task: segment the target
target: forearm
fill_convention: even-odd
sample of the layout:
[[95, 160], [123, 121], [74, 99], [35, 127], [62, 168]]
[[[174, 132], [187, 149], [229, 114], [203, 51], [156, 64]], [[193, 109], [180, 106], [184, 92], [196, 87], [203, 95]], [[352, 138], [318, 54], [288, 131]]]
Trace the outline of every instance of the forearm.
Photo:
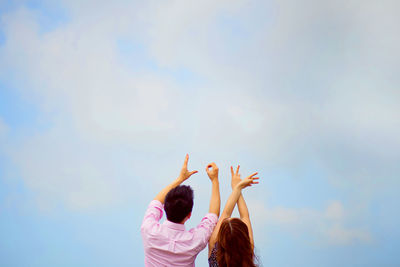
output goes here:
[[212, 191], [211, 196], [209, 209], [209, 213], [213, 213], [217, 215], [218, 217], [220, 214], [220, 196], [219, 183], [218, 179], [216, 179], [212, 181]]
[[177, 178], [170, 184], [160, 191], [154, 199], [159, 201], [163, 204], [164, 204], [165, 198], [168, 192], [172, 189], [180, 185], [183, 182], [178, 178]]
[[240, 216], [241, 220], [246, 224], [248, 228], [250, 241], [253, 247], [254, 245], [254, 241], [253, 232], [248, 210], [247, 205], [242, 194], [241, 194], [239, 198], [237, 203]]
[[249, 214], [248, 209], [246, 203], [242, 194], [241, 194], [237, 202], [239, 214], [241, 219], [245, 218], [249, 218]]
[[241, 194], [241, 189], [237, 188], [235, 188], [232, 192], [228, 199], [224, 209], [221, 218], [222, 216], [226, 217], [230, 217], [235, 206]]

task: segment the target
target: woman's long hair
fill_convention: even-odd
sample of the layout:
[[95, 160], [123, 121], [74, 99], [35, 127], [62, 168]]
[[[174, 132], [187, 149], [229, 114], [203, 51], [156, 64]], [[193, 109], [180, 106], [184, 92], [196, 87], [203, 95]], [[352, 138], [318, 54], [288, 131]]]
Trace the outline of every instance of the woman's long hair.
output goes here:
[[218, 249], [217, 250], [217, 260], [219, 267], [256, 267], [254, 260], [254, 251], [250, 241], [249, 233], [247, 225], [238, 218], [225, 219], [221, 225], [218, 235], [217, 242]]

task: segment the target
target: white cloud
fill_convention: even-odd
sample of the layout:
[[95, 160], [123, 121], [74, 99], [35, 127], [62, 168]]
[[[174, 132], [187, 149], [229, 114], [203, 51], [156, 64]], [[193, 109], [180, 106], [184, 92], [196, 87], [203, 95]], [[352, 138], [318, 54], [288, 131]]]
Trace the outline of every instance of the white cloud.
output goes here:
[[15, 146], [10, 153], [14, 162], [19, 168], [25, 184], [34, 191], [38, 203], [41, 209], [46, 210], [54, 208], [61, 205], [73, 209], [85, 209], [94, 205], [106, 207], [119, 201], [119, 197], [121, 192], [116, 179], [114, 179], [116, 172], [112, 163], [108, 161], [108, 155], [101, 154], [96, 147], [94, 147], [87, 143], [78, 143], [72, 136], [56, 130], [53, 130], [45, 134], [36, 136]]
[[266, 206], [262, 203], [252, 199], [248, 201], [251, 213], [251, 218], [257, 232], [263, 232], [259, 229], [268, 229], [269, 226], [275, 226], [281, 231], [285, 231], [296, 237], [307, 237], [308, 240], [313, 240], [316, 244], [349, 245], [355, 243], [368, 243], [372, 242], [372, 237], [370, 231], [363, 226], [348, 226], [351, 222], [351, 216], [349, 216], [340, 201], [333, 201], [326, 206], [324, 210], [319, 210], [311, 208], [291, 208], [279, 206], [275, 207]]
[[336, 201], [334, 202], [333, 202], [326, 208], [325, 213], [325, 217], [328, 219], [333, 220], [340, 221], [343, 219], [344, 215], [344, 211], [341, 202], [337, 201]]
[[339, 224], [336, 224], [329, 227], [325, 233], [329, 238], [329, 241], [336, 245], [342, 245], [351, 244], [355, 242], [365, 243], [367, 244], [371, 243], [372, 239], [371, 234], [367, 231], [364, 229], [347, 229], [343, 227], [343, 226]]
[[64, 119], [72, 119], [73, 126], [77, 127], [81, 133], [94, 137], [106, 138], [112, 132], [111, 138], [132, 136], [154, 131], [166, 134], [173, 127], [175, 115], [177, 94], [175, 85], [167, 79], [152, 74], [140, 75], [131, 72], [117, 61], [117, 52], [115, 48], [116, 35], [106, 31], [102, 32], [83, 24], [78, 21], [61, 28], [44, 36], [39, 36], [37, 23], [28, 10], [21, 9], [13, 16], [6, 17], [5, 22], [7, 32], [7, 42], [1, 57], [10, 63], [7, 67], [13, 66], [29, 77], [29, 84], [25, 86], [26, 94], [35, 89], [41, 100], [40, 104], [46, 110], [60, 112]]
[[[44, 203], [57, 199], [71, 207], [95, 207], [111, 203], [125, 192], [120, 183], [107, 178], [104, 173], [126, 168], [125, 162], [108, 163], [108, 159], [100, 156], [123, 147], [137, 156], [150, 155], [162, 150], [174, 153], [183, 147], [218, 158], [227, 158], [247, 151], [252, 157], [277, 166], [297, 166], [310, 155], [318, 159], [335, 186], [352, 188], [357, 184], [356, 198], [377, 191], [375, 179], [385, 170], [380, 183], [383, 188], [399, 182], [389, 181], [398, 168], [394, 163], [399, 146], [399, 96], [396, 90], [400, 82], [383, 76], [397, 69], [396, 60], [387, 65], [382, 63], [390, 54], [398, 55], [396, 48], [399, 41], [390, 26], [399, 19], [393, 13], [395, 2], [387, 2], [382, 14], [375, 11], [373, 1], [363, 2], [362, 7], [354, 2], [347, 4], [343, 1], [328, 3], [310, 0], [299, 4], [295, 1], [251, 5], [245, 1], [187, 1], [149, 2], [142, 6], [128, 2], [66, 1], [71, 17], [69, 21], [49, 33], [40, 33], [36, 12], [22, 8], [1, 18], [7, 42], [0, 49], [0, 72], [4, 80], [10, 72], [25, 79], [14, 79], [22, 95], [30, 97], [40, 106], [46, 119], [52, 122], [53, 128], [21, 142], [13, 151], [13, 158], [22, 171], [26, 184], [35, 190]], [[142, 43], [159, 70], [142, 69], [138, 63], [139, 71], [133, 70], [121, 62], [116, 42], [121, 37]], [[271, 212], [277, 222], [288, 223], [315, 214], [307, 210], [299, 212], [278, 209]], [[158, 70], [177, 71], [182, 67], [192, 72], [201, 80], [189, 88], [178, 79]], [[221, 15], [234, 18], [244, 33], [227, 37], [225, 28], [219, 24]], [[340, 216], [340, 208], [325, 211], [333, 218]], [[126, 153], [116, 152], [119, 161], [126, 160]], [[269, 21], [261, 10], [271, 11]], [[57, 157], [58, 151], [66, 151], [64, 157]], [[236, 50], [228, 49], [240, 42]], [[378, 66], [376, 73], [371, 66]], [[159, 158], [168, 162], [174, 160]]]
[[213, 65], [208, 65], [210, 58], [209, 54], [214, 42], [212, 34], [214, 25], [218, 15], [222, 13], [233, 13], [238, 11], [248, 0], [222, 1], [191, 1], [182, 1], [154, 2], [147, 8], [149, 15], [146, 19], [149, 27], [146, 34], [149, 42], [150, 48], [160, 64], [175, 67], [182, 65], [197, 69], [198, 67], [202, 71], [206, 71], [214, 69]]

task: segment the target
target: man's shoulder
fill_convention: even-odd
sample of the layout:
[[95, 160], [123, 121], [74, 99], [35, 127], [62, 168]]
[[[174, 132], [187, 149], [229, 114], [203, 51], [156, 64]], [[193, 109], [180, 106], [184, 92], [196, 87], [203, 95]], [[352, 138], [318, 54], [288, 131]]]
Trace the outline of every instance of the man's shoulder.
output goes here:
[[164, 205], [158, 200], [154, 199], [149, 203], [148, 207], [155, 207], [163, 209]]
[[207, 214], [202, 218], [200, 223], [199, 226], [202, 225], [210, 225], [211, 227], [215, 226], [218, 221], [218, 216], [216, 214], [212, 213], [209, 213]]

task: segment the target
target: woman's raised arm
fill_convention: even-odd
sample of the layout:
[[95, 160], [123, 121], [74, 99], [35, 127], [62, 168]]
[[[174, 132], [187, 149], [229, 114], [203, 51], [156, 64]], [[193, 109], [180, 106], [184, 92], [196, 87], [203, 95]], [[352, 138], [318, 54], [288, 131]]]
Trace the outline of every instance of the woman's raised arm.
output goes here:
[[245, 179], [237, 183], [227, 201], [223, 211], [213, 232], [210, 238], [209, 243], [209, 257], [211, 254], [211, 252], [215, 245], [220, 227], [224, 219], [229, 218], [230, 218], [233, 210], [238, 200], [241, 195], [241, 190], [244, 188], [253, 184], [258, 184], [256, 180], [260, 178], [254, 176], [257, 175], [257, 172], [249, 176]]
[[[237, 202], [240, 219], [247, 225], [249, 233], [250, 240], [252, 247], [254, 247], [254, 243], [252, 226], [251, 223], [248, 209], [246, 203], [242, 194], [240, 194], [240, 195]], [[241, 180], [239, 172], [240, 165], [238, 165], [235, 173], [232, 166], [231, 167], [231, 172], [232, 178], [231, 182], [232, 190]]]

